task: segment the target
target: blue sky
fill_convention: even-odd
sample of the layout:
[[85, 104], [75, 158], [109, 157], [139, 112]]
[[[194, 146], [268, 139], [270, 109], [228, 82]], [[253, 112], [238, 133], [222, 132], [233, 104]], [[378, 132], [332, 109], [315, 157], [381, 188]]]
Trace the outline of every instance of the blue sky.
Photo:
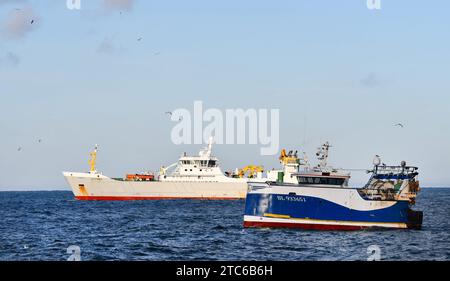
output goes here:
[[[80, 11], [67, 9], [65, 1], [0, 0], [0, 190], [67, 188], [61, 174], [63, 170], [86, 171], [89, 151], [95, 143], [100, 144], [99, 169], [107, 175], [116, 176], [142, 169], [157, 170], [160, 165], [174, 162], [183, 151], [194, 153], [200, 148], [196, 145], [178, 146], [171, 143], [170, 132], [174, 125], [163, 112], [180, 108], [192, 109], [194, 100], [203, 100], [205, 108], [280, 108], [280, 139], [282, 148], [305, 150], [312, 157], [316, 147], [328, 140], [333, 144], [329, 162], [343, 168], [369, 168], [375, 154], [381, 155], [384, 162], [395, 164], [403, 160], [420, 167], [422, 186], [449, 186], [450, 132], [450, 89], [448, 80], [450, 61], [450, 1], [382, 1], [382, 10], [368, 10], [365, 0], [339, 1], [309, 0], [299, 1], [204, 1], [84, 0]], [[220, 145], [214, 149], [225, 170], [250, 164], [262, 164], [267, 168], [278, 167], [277, 156], [260, 156], [258, 145]], [[355, 173], [352, 183], [358, 185], [366, 181], [366, 175]], [[28, 24], [29, 17], [35, 20], [32, 25], [21, 25], [21, 20]], [[394, 126], [398, 121], [406, 126], [402, 129]]]

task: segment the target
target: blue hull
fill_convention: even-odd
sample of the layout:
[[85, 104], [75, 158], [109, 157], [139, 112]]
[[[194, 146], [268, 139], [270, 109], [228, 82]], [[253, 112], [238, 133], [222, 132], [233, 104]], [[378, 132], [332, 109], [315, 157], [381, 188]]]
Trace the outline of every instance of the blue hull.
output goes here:
[[[295, 228], [296, 222], [299, 227], [306, 226], [310, 221], [322, 228], [339, 229], [345, 228], [354, 229], [359, 229], [374, 226], [393, 228], [420, 228], [422, 221], [422, 212], [418, 212], [411, 210], [407, 201], [397, 201], [389, 207], [380, 209], [368, 210], [355, 210], [321, 198], [297, 195], [254, 193], [249, 192], [246, 198], [245, 217], [258, 217], [262, 220], [252, 222], [246, 221], [245, 225], [250, 227], [255, 226], [272, 226], [282, 225], [287, 226], [291, 225]], [[274, 222], [271, 218], [279, 219]], [[282, 219], [286, 219], [285, 224]]]

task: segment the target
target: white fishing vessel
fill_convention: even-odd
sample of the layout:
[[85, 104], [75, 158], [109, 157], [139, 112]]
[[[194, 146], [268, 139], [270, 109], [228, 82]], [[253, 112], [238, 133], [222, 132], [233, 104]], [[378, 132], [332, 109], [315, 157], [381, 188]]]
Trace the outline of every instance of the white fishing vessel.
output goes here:
[[207, 147], [200, 151], [198, 156], [189, 156], [185, 154], [175, 163], [166, 167], [161, 167], [159, 173], [144, 173], [128, 175], [124, 178], [112, 178], [104, 175], [96, 170], [97, 146], [91, 154], [90, 165], [90, 171], [85, 173], [75, 172], [62, 172], [65, 178], [72, 189], [76, 199], [81, 200], [146, 200], [169, 199], [199, 199], [220, 200], [245, 198], [247, 191], [247, 181], [251, 180], [264, 182], [262, 166], [248, 166], [235, 172], [224, 174], [220, 168], [218, 158], [212, 155], [213, 140], [211, 138]]

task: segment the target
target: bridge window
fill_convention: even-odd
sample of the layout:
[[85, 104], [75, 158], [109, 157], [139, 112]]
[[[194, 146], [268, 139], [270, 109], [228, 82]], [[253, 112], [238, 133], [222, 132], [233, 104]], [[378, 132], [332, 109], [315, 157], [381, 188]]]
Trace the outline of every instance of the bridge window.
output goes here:
[[345, 179], [343, 178], [320, 177], [311, 177], [299, 176], [298, 178], [298, 182], [302, 184], [314, 184], [331, 185], [335, 185], [340, 186], [344, 184]]

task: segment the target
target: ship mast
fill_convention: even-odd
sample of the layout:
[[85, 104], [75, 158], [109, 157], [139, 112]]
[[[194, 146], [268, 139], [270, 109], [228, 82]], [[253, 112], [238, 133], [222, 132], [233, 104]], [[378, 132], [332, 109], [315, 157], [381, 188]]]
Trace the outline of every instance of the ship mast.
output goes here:
[[204, 149], [199, 152], [199, 156], [202, 157], [210, 157], [212, 152], [212, 147], [214, 140], [215, 139], [211, 136], [209, 139], [208, 145]]
[[93, 152], [90, 153], [91, 158], [90, 158], [88, 162], [90, 166], [90, 172], [91, 174], [95, 174], [97, 173], [96, 166], [96, 160], [98, 148], [98, 145], [96, 144]]

